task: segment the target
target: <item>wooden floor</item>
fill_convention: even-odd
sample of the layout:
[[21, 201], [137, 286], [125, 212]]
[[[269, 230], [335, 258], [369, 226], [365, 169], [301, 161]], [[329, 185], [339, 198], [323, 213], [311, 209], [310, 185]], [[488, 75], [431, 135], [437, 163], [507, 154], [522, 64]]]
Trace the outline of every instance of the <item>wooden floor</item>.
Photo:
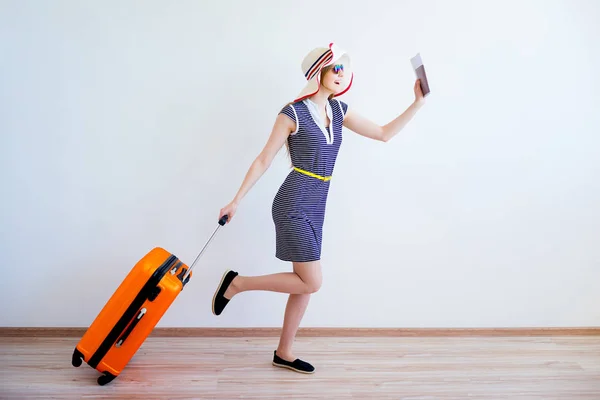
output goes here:
[[295, 354], [313, 363], [318, 370], [311, 376], [271, 366], [272, 354], [277, 342], [277, 337], [231, 338], [149, 337], [122, 375], [106, 386], [98, 386], [96, 380], [98, 373], [85, 364], [78, 368], [71, 367], [71, 355], [78, 338], [22, 338], [0, 337], [0, 399], [50, 398], [63, 399], [102, 398], [145, 399], [400, 399], [412, 400], [439, 399], [539, 399], [600, 400], [600, 336], [570, 336], [564, 337], [428, 337], [369, 338], [298, 337], [295, 347]]

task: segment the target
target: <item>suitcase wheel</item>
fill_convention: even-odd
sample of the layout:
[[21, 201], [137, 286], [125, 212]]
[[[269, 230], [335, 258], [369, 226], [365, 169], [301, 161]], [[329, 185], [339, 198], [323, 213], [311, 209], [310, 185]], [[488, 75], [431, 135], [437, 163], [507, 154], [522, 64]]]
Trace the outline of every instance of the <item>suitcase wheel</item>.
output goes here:
[[72, 356], [72, 364], [74, 367], [78, 367], [81, 366], [84, 356], [76, 347], [75, 349]]
[[117, 377], [113, 375], [109, 372], [104, 372], [97, 380], [98, 384], [102, 386], [107, 384], [109, 383]]

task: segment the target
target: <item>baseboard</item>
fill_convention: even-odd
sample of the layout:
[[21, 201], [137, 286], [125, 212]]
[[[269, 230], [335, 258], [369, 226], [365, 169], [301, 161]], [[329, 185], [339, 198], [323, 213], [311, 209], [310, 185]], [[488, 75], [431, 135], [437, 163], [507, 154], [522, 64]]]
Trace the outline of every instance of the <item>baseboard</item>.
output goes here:
[[[299, 328], [297, 336], [302, 337], [477, 337], [524, 336], [600, 336], [600, 327], [552, 327], [540, 328], [536, 327], [508, 328], [310, 328]], [[280, 335], [281, 328], [185, 328], [156, 327], [150, 336], [155, 337], [275, 337]], [[81, 337], [87, 329], [83, 327], [0, 327], [0, 337]]]

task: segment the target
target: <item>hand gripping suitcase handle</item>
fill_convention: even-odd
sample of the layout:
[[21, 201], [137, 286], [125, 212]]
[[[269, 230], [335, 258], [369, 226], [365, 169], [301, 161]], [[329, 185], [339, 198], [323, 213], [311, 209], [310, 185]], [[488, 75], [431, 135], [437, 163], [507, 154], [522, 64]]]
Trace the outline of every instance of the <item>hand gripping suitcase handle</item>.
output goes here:
[[215, 230], [194, 261], [186, 272], [182, 279], [182, 282], [186, 282], [186, 280], [188, 276], [199, 260], [207, 247], [214, 237], [220, 228], [225, 225], [229, 217], [228, 215], [225, 215], [219, 219], [217, 228]]
[[216, 228], [219, 228], [221, 226], [225, 225], [225, 224], [227, 221], [229, 217], [227, 214], [222, 217], [221, 218], [218, 223], [219, 223], [220, 226]]

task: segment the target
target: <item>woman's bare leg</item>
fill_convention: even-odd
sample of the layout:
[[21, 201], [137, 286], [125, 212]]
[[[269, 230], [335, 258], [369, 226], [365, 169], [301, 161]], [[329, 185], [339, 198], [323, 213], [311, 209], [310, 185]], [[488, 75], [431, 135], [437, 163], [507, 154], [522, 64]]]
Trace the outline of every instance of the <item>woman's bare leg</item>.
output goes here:
[[319, 290], [322, 282], [321, 266], [319, 261], [305, 263], [294, 263], [294, 272], [304, 280], [310, 289], [309, 293], [297, 294], [290, 294], [286, 307], [285, 312], [283, 325], [278, 348], [276, 352], [278, 356], [288, 361], [295, 361], [295, 357], [292, 351], [292, 346], [294, 342], [296, 334], [309, 302], [311, 294]]
[[257, 290], [293, 294], [308, 294], [313, 293], [318, 290], [321, 284], [321, 270], [319, 261], [299, 263], [293, 263], [294, 267], [294, 272], [279, 273], [256, 276], [236, 276], [231, 283], [224, 294], [225, 298], [230, 299], [241, 292]]
[[277, 355], [287, 361], [294, 361], [295, 357], [292, 352], [292, 348], [299, 326], [307, 308], [311, 295], [320, 289], [322, 282], [322, 274], [320, 261], [310, 262], [293, 262], [293, 272], [285, 273], [279, 273], [257, 276], [236, 276], [224, 294], [228, 300], [241, 292], [255, 290], [270, 291], [290, 294], [285, 310], [283, 326], [277, 351]]
[[[310, 295], [320, 289], [322, 282], [322, 276], [320, 261], [308, 262], [293, 262], [293, 272], [272, 274], [257, 276], [247, 276], [233, 275], [233, 279], [227, 282], [227, 288], [222, 295], [218, 295], [221, 285], [217, 290], [213, 299], [213, 313], [219, 316], [229, 300], [241, 292], [255, 290], [289, 293], [288, 301], [286, 306], [283, 325], [279, 343], [274, 355], [273, 364], [282, 367], [290, 368], [299, 372], [308, 373], [314, 372], [314, 367], [302, 360], [297, 361], [292, 351], [292, 347], [301, 321], [304, 315], [310, 299]], [[232, 271], [228, 271], [223, 277], [232, 276]]]

